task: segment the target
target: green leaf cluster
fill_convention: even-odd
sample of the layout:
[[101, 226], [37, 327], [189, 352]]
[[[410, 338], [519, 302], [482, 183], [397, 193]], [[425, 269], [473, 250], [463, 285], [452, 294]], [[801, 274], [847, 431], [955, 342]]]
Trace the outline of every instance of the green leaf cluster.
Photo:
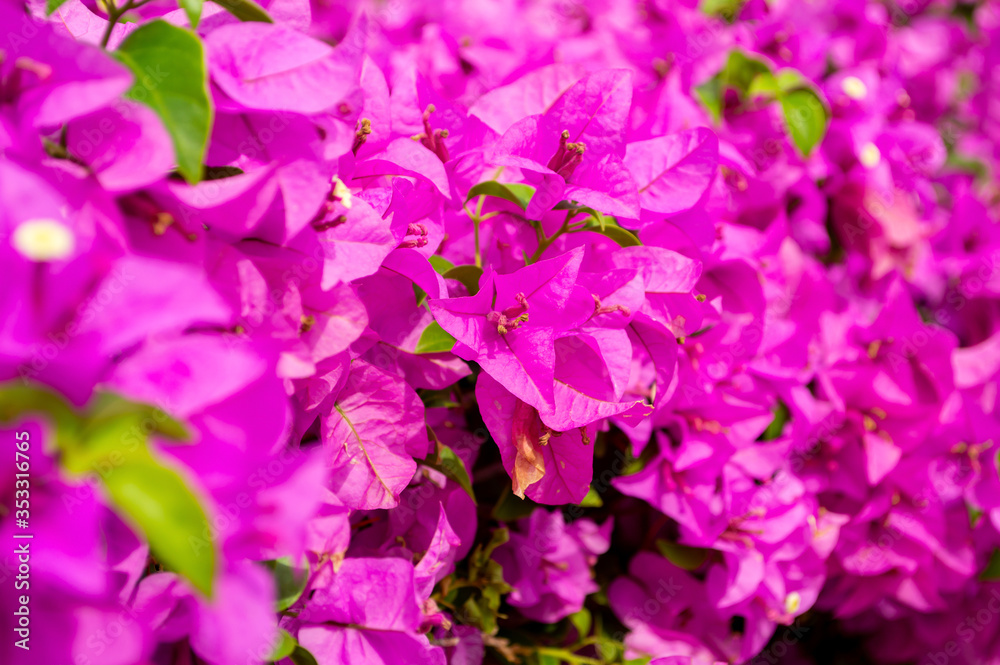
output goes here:
[[787, 132], [793, 143], [803, 155], [809, 155], [822, 140], [829, 123], [829, 110], [820, 95], [797, 70], [786, 68], [775, 72], [762, 60], [750, 57], [738, 50], [733, 50], [729, 55], [725, 66], [707, 81], [695, 87], [695, 94], [717, 124], [722, 118], [726, 92], [733, 89], [742, 101], [762, 100], [768, 103], [776, 100], [781, 106]]
[[468, 559], [465, 575], [461, 575], [457, 572], [441, 580], [433, 597], [438, 604], [448, 608], [463, 624], [475, 626], [487, 635], [495, 635], [498, 630], [497, 620], [507, 617], [500, 613], [500, 604], [503, 596], [511, 591], [511, 587], [504, 581], [502, 566], [491, 558], [495, 549], [509, 540], [509, 531], [505, 528], [499, 528], [494, 531], [489, 542], [485, 544], [479, 543]]
[[194, 587], [207, 596], [211, 596], [215, 570], [216, 556], [211, 527], [201, 501], [180, 472], [158, 456], [150, 445], [150, 436], [154, 435], [177, 442], [187, 441], [190, 437], [184, 426], [154, 406], [132, 402], [111, 393], [98, 394], [81, 412], [73, 409], [60, 397], [42, 388], [9, 382], [0, 388], [0, 422], [13, 423], [32, 415], [40, 416], [52, 425], [51, 444], [62, 468], [75, 477], [96, 476], [111, 506], [149, 543], [152, 554], [159, 563], [189, 580]]

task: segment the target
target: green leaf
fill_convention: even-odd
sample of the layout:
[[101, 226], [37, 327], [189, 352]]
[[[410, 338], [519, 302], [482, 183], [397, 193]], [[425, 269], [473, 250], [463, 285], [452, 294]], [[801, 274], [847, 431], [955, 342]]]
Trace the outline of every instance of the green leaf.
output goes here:
[[95, 473], [103, 478], [122, 465], [136, 460], [143, 461], [149, 458], [148, 435], [142, 430], [142, 419], [135, 414], [123, 414], [118, 417], [82, 424], [79, 445], [65, 449], [61, 458], [62, 467], [70, 473], [80, 476]]
[[530, 515], [538, 504], [530, 499], [522, 499], [513, 494], [508, 484], [504, 490], [492, 511], [491, 516], [495, 519], [502, 522], [510, 522]]
[[739, 91], [742, 95], [746, 95], [754, 79], [761, 74], [770, 73], [770, 69], [767, 64], [754, 58], [749, 57], [739, 50], [734, 50], [730, 52], [725, 66], [721, 73], [723, 86], [731, 87]]
[[154, 432], [178, 442], [189, 442], [193, 439], [185, 426], [155, 406], [131, 401], [119, 395], [109, 392], [101, 392], [88, 404], [85, 428], [85, 432], [99, 424], [108, 420], [125, 417], [138, 419], [144, 432]]
[[780, 436], [783, 431], [784, 426], [787, 422], [790, 416], [790, 412], [787, 406], [783, 401], [779, 400], [774, 409], [774, 417], [772, 421], [761, 435], [759, 440], [766, 441], [774, 440]]
[[10, 382], [0, 387], [0, 422], [7, 423], [12, 422], [28, 414], [46, 415], [55, 427], [55, 443], [61, 451], [71, 450], [80, 446], [79, 438], [80, 418], [60, 397], [46, 389], [17, 382]]
[[46, 5], [46, 15], [49, 16], [62, 6], [67, 0], [47, 0]]
[[461, 406], [454, 400], [450, 389], [435, 390], [423, 389], [418, 389], [418, 395], [420, 396], [425, 408], [435, 408], [439, 407], [450, 408]]
[[190, 580], [193, 585], [207, 595], [211, 594], [215, 563], [215, 550], [211, 540], [211, 529], [202, 506], [178, 473], [162, 465], [150, 455], [147, 436], [153, 431], [178, 440], [189, 436], [182, 425], [155, 407], [129, 401], [110, 393], [97, 394], [81, 417], [60, 397], [41, 388], [13, 383], [0, 387], [0, 421], [9, 421], [31, 413], [42, 414], [54, 425], [61, 466], [72, 473], [97, 471], [112, 502], [119, 512], [144, 535], [154, 554], [165, 566]]
[[454, 264], [445, 258], [439, 255], [432, 255], [429, 259], [429, 261], [437, 273], [443, 276], [445, 274], [450, 270], [455, 267]]
[[29, 413], [42, 414], [56, 416], [60, 418], [75, 419], [75, 414], [57, 395], [45, 389], [31, 385], [25, 385], [18, 382], [11, 381], [0, 387], [0, 421], [9, 422], [22, 415]]
[[510, 537], [509, 530], [504, 526], [493, 531], [490, 540], [482, 551], [482, 555], [484, 559], [488, 559], [496, 548], [508, 542]]
[[981, 510], [971, 504], [967, 503], [966, 506], [969, 519], [969, 524], [971, 528], [975, 528], [982, 517], [985, 513]]
[[208, 181], [224, 179], [237, 176], [245, 173], [243, 169], [233, 166], [226, 165], [224, 166], [204, 166], [202, 179]]
[[144, 459], [132, 459], [115, 468], [104, 477], [104, 483], [111, 500], [142, 533], [149, 544], [154, 555], [170, 569], [188, 579], [196, 588], [207, 596], [211, 596], [216, 557], [215, 547], [209, 538], [212, 530], [201, 504], [178, 473], [158, 463], [151, 456]]
[[[482, 590], [482, 597], [486, 603], [486, 605], [494, 614], [499, 608], [502, 594], [501, 589], [502, 588], [495, 585], [487, 585]], [[495, 562], [491, 561], [492, 567], [490, 568], [499, 569], [499, 565]]]
[[604, 235], [615, 242], [622, 247], [638, 246], [642, 244], [634, 234], [618, 225], [614, 219], [603, 215], [600, 219], [592, 217], [582, 230], [594, 232]]
[[727, 23], [732, 23], [738, 15], [746, 0], [701, 0], [699, 9], [704, 13], [710, 16], [718, 16], [724, 19]]
[[782, 92], [788, 92], [794, 89], [805, 86], [807, 83], [801, 73], [794, 69], [786, 68], [779, 71], [775, 79], [778, 87]]
[[746, 95], [751, 98], [758, 97], [773, 99], [779, 96], [781, 91], [777, 80], [774, 75], [769, 72], [766, 72], [756, 75], [751, 82]]
[[494, 532], [491, 542], [484, 551], [483, 545], [478, 545], [469, 560], [469, 577], [467, 586], [477, 587], [478, 591], [467, 597], [462, 605], [463, 611], [462, 622], [476, 626], [488, 633], [494, 634], [498, 617], [507, 618], [498, 612], [502, 599], [502, 595], [511, 592], [511, 587], [504, 582], [502, 567], [495, 561], [488, 558], [494, 548], [508, 537], [506, 529], [500, 529]]
[[803, 155], [808, 155], [816, 145], [820, 143], [825, 133], [828, 122], [827, 111], [818, 95], [810, 89], [804, 88], [789, 92], [781, 97], [781, 103], [786, 125], [793, 142]]
[[686, 570], [693, 571], [700, 567], [706, 559], [708, 554], [708, 550], [702, 548], [690, 547], [658, 538], [655, 542], [657, 548], [663, 556], [675, 565]]
[[208, 79], [203, 47], [199, 38], [190, 31], [174, 26], [162, 20], [155, 20], [140, 27], [129, 35], [113, 55], [131, 69], [135, 76], [135, 83], [126, 95], [130, 99], [147, 105], [159, 115], [172, 139], [180, 172], [189, 183], [198, 183], [202, 176], [204, 159], [213, 117], [213, 109], [208, 89]]
[[652, 446], [646, 446], [638, 457], [635, 456], [631, 445], [627, 447], [625, 465], [620, 475], [633, 475], [643, 470], [650, 462], [655, 454]]
[[1000, 549], [994, 548], [989, 561], [985, 569], [981, 572], [979, 577], [980, 581], [995, 581], [1000, 580]]
[[279, 641], [270, 655], [267, 659], [268, 662], [275, 662], [290, 656], [294, 651], [298, 645], [297, 640], [289, 633], [285, 629], [279, 628]]
[[[462, 604], [463, 614], [463, 623], [474, 625], [484, 631], [489, 632], [489, 627], [491, 624], [488, 613], [483, 611], [481, 604], [481, 597], [471, 596]], [[495, 617], [492, 622], [495, 625]]]
[[694, 91], [700, 101], [712, 117], [715, 124], [719, 123], [721, 119], [723, 110], [723, 89], [721, 78], [717, 75], [703, 83], [694, 87]]
[[622, 643], [610, 638], [601, 636], [597, 639], [596, 644], [597, 651], [600, 657], [606, 662], [617, 662], [623, 652]]
[[476, 499], [473, 489], [471, 478], [465, 465], [461, 458], [448, 446], [439, 441], [433, 431], [429, 430], [436, 445], [436, 451], [421, 463], [440, 472], [460, 485], [475, 503]]
[[571, 224], [571, 231], [590, 231], [602, 234], [624, 247], [641, 245], [639, 239], [632, 233], [620, 227], [614, 217], [608, 216], [593, 208], [580, 205], [574, 202], [565, 200], [558, 203], [553, 209], [573, 211], [573, 217], [578, 213], [584, 213], [590, 216], [581, 224], [575, 223]]
[[568, 617], [571, 623], [577, 631], [579, 638], [582, 639], [588, 636], [592, 622], [592, 617], [590, 611], [585, 607], [572, 614]]
[[203, 0], [177, 0], [178, 4], [185, 12], [188, 18], [192, 30], [196, 29], [203, 9]]
[[553, 210], [571, 210], [577, 212], [584, 212], [596, 217], [599, 218], [603, 215], [593, 208], [578, 203], [578, 202], [570, 200], [562, 200], [553, 207]]
[[300, 645], [297, 645], [292, 653], [289, 657], [295, 665], [318, 665], [318, 662], [314, 656], [306, 649]]
[[307, 560], [304, 569], [297, 569], [287, 556], [279, 559], [263, 562], [266, 567], [272, 572], [277, 586], [277, 606], [276, 611], [281, 612], [294, 604], [300, 597], [304, 591], [309, 578], [310, 568]]
[[582, 507], [599, 507], [603, 506], [603, 502], [600, 496], [591, 485], [587, 493], [579, 505]]
[[182, 424], [154, 406], [129, 401], [113, 393], [98, 393], [90, 403], [83, 417], [79, 417], [74, 432], [75, 441], [73, 445], [62, 446], [61, 462], [64, 469], [72, 474], [83, 475], [94, 472], [103, 478], [117, 467], [135, 460], [149, 461], [148, 438], [154, 433], [177, 442], [187, 442], [191, 440], [190, 434]]
[[950, 152], [946, 159], [945, 166], [949, 169], [972, 175], [979, 179], [985, 179], [989, 173], [989, 169], [983, 161], [955, 152]]
[[457, 341], [435, 321], [427, 326], [422, 333], [418, 341], [414, 353], [421, 354], [438, 353], [451, 351]]
[[503, 593], [507, 593], [511, 591], [511, 587], [504, 582], [503, 575], [503, 568], [499, 563], [492, 559], [486, 562], [480, 575], [480, 581], [485, 581], [497, 588], [498, 592]]
[[465, 286], [470, 295], [475, 295], [479, 289], [479, 279], [483, 272], [482, 268], [474, 265], [461, 265], [448, 270], [443, 276], [447, 279], [454, 279], [459, 281]]
[[414, 292], [415, 302], [418, 307], [422, 306], [426, 299], [428, 295], [415, 283], [411, 285]]
[[262, 7], [252, 0], [214, 0], [214, 2], [242, 21], [273, 23], [273, 19], [269, 15]]
[[525, 210], [535, 191], [533, 187], [527, 185], [515, 183], [502, 183], [490, 180], [476, 185], [469, 192], [466, 202], [478, 196], [484, 195], [501, 198], [511, 202]]
[[[702, 104], [712, 116], [715, 123], [719, 123], [722, 117], [725, 92], [727, 88], [732, 88], [738, 91], [744, 97], [749, 94], [757, 77], [766, 74], [770, 74], [770, 70], [766, 63], [749, 57], [738, 50], [732, 50], [729, 55], [725, 66], [715, 76], [694, 88], [695, 92]], [[762, 87], [767, 87], [767, 78], [757, 82], [757, 92]]]

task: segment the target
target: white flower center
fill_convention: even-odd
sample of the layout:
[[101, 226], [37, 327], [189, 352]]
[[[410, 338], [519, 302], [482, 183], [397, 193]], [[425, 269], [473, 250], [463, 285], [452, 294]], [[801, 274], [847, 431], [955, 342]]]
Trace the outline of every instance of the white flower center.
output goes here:
[[793, 591], [786, 596], [785, 603], [784, 602], [786, 614], [794, 614], [801, 607], [801, 597], [799, 593], [795, 591]]
[[864, 82], [856, 76], [846, 76], [841, 83], [841, 88], [846, 95], [852, 99], [857, 100], [861, 100], [867, 97], [868, 91]]
[[75, 241], [73, 233], [66, 225], [51, 219], [32, 219], [22, 222], [15, 230], [12, 237], [13, 247], [27, 259], [40, 262], [60, 260], [66, 258], [73, 252]]
[[868, 143], [863, 146], [858, 156], [861, 163], [865, 168], [871, 169], [878, 165], [881, 159], [881, 154], [877, 146], [872, 143]]

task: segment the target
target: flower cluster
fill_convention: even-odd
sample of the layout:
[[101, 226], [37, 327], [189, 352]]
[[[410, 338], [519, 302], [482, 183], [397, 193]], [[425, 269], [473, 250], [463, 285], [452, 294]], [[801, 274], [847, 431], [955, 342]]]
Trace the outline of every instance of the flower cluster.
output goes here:
[[[25, 453], [0, 455], [0, 662], [102, 665], [648, 664], [871, 662], [947, 665], [1000, 662], [1000, 419], [1000, 4], [959, 0], [671, 0], [578, 2], [574, 0], [225, 0], [0, 0], [0, 441]], [[30, 541], [30, 557], [8, 546]]]

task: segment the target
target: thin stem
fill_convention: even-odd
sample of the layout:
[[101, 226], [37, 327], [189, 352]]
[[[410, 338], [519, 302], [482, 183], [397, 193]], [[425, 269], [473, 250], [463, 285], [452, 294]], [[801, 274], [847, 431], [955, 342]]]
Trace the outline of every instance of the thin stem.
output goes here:
[[101, 41], [101, 47], [106, 48], [111, 36], [113, 29], [121, 15], [126, 11], [131, 8], [131, 0], [128, 0], [120, 9], [115, 5], [114, 0], [106, 0], [106, 4], [108, 13], [108, 22]]
[[569, 652], [564, 649], [559, 649], [543, 647], [539, 647], [535, 651], [541, 655], [548, 655], [573, 663], [584, 665], [601, 665], [601, 661], [591, 658], [574, 654]]
[[480, 220], [477, 216], [473, 218], [474, 230], [475, 254], [475, 267], [482, 267], [482, 262], [480, 248]]
[[570, 209], [567, 213], [562, 226], [551, 236], [545, 238], [541, 227], [541, 222], [538, 222], [537, 228], [539, 239], [539, 244], [534, 254], [528, 259], [527, 263], [531, 264], [537, 261], [548, 247], [559, 237], [568, 231], [570, 222], [576, 211]]
[[108, 24], [103, 35], [101, 42], [101, 47], [106, 48], [114, 28], [120, 18], [130, 10], [139, 8], [154, 0], [129, 0], [119, 8], [114, 4], [114, 0], [105, 0], [108, 13]]
[[587, 637], [579, 641], [570, 647], [568, 648], [574, 652], [586, 647], [587, 646], [595, 645], [599, 643], [603, 638], [596, 636]]
[[482, 262], [480, 246], [480, 224], [482, 220], [481, 214], [486, 196], [482, 194], [477, 202], [476, 211], [472, 219], [474, 226], [475, 258], [475, 265], [478, 267], [482, 267]]
[[[473, 214], [467, 212], [472, 220], [474, 227], [475, 257], [475, 263], [476, 267], [482, 267], [482, 260], [480, 246], [480, 226], [481, 222], [495, 215], [492, 213], [484, 217], [482, 214], [482, 209], [487, 195], [481, 195], [477, 203], [475, 213]], [[494, 174], [492, 179], [496, 180], [504, 170], [504, 166], [500, 166]]]

